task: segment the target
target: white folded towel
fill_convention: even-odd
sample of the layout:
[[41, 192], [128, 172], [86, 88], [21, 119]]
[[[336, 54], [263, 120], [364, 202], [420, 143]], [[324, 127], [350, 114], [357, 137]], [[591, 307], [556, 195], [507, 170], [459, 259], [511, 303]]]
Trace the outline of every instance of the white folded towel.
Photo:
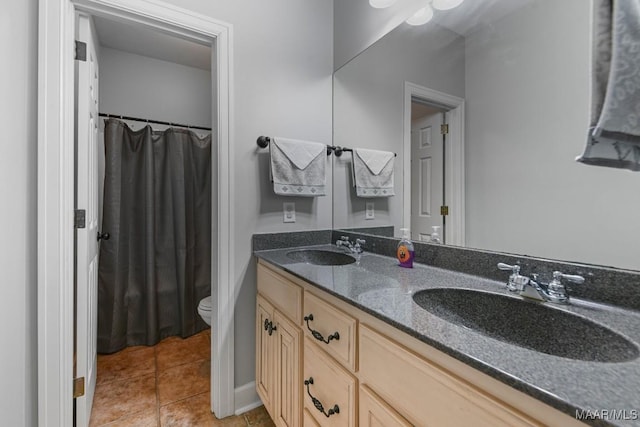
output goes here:
[[391, 152], [363, 149], [353, 149], [353, 174], [357, 197], [389, 197], [395, 195], [394, 188], [394, 161], [395, 154]]
[[270, 148], [271, 172], [275, 193], [280, 195], [301, 196], [311, 197], [322, 196], [326, 195], [326, 144], [277, 137], [272, 139]]

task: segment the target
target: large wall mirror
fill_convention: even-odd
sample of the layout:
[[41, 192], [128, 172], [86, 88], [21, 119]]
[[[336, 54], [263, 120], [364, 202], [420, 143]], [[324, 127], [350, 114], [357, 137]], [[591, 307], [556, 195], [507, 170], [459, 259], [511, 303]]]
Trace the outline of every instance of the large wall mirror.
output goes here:
[[[404, 22], [352, 59], [334, 73], [334, 145], [394, 152], [394, 196], [385, 198], [357, 198], [351, 170], [353, 154], [348, 152], [333, 159], [334, 187], [333, 213], [334, 229], [392, 226], [397, 237], [402, 227], [411, 228], [412, 239], [429, 241], [433, 225], [443, 226], [444, 243], [481, 249], [640, 270], [640, 173], [576, 163], [575, 158], [584, 151], [589, 120], [591, 54], [592, 0], [468, 0], [448, 11], [435, 11], [432, 21], [416, 27]], [[441, 206], [448, 206], [448, 215], [443, 216]]]

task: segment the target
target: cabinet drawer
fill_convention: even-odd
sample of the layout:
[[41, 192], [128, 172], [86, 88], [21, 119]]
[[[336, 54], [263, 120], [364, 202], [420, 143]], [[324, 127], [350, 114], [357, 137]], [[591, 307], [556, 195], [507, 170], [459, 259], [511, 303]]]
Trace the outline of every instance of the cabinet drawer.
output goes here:
[[[356, 408], [357, 380], [350, 375], [344, 368], [334, 361], [307, 337], [305, 337], [304, 352], [304, 381], [310, 384], [304, 384], [304, 407], [311, 413], [318, 425], [322, 427], [356, 427]], [[317, 399], [318, 405], [322, 405], [323, 413], [318, 409], [311, 396]], [[334, 414], [327, 417], [328, 411], [337, 409]]]
[[365, 326], [360, 326], [360, 377], [363, 385], [367, 385], [408, 420], [417, 426], [466, 425], [493, 427], [502, 426], [525, 426], [540, 425], [514, 409], [498, 401], [476, 388], [434, 365]]
[[282, 313], [299, 325], [301, 321], [302, 299], [302, 288], [280, 275], [261, 264], [258, 264], [257, 277], [257, 285], [258, 291], [266, 298]]
[[356, 320], [325, 301], [306, 291], [304, 295], [303, 329], [308, 337], [331, 355], [340, 363], [354, 373], [356, 370], [356, 354], [357, 324]]
[[360, 386], [359, 409], [359, 427], [411, 427], [411, 424], [380, 398], [370, 389], [366, 386]]
[[320, 424], [317, 423], [309, 411], [309, 410], [305, 408], [303, 412], [303, 427], [320, 427]]

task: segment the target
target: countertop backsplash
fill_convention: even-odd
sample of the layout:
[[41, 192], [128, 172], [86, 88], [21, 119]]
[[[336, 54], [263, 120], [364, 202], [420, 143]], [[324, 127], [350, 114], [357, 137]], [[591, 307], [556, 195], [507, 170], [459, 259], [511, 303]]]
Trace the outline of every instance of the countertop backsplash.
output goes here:
[[[585, 277], [585, 283], [580, 285], [567, 284], [570, 296], [640, 311], [640, 272], [615, 268], [554, 260], [526, 256], [420, 242], [414, 241], [415, 251], [414, 262], [494, 280], [506, 282], [510, 272], [498, 270], [497, 263], [517, 264], [521, 265], [521, 274], [526, 275], [537, 273], [545, 283], [551, 280], [553, 270], [569, 274], [577, 274]], [[253, 234], [253, 251], [326, 244], [334, 244], [342, 236], [346, 236], [353, 241], [357, 238], [363, 238], [367, 242], [363, 246], [365, 251], [387, 256], [395, 256], [396, 248], [400, 238], [385, 237], [348, 230], [315, 230], [299, 232]]]

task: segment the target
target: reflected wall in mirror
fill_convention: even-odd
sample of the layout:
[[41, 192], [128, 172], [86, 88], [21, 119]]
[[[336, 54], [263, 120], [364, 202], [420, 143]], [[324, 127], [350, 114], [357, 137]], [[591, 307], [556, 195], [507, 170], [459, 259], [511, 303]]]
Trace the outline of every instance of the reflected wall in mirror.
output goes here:
[[[351, 172], [351, 153], [334, 159], [334, 228], [393, 226], [397, 237], [401, 227], [412, 228], [412, 239], [428, 240], [432, 225], [443, 224], [445, 243], [503, 252], [640, 270], [637, 248], [640, 240], [640, 173], [578, 164], [574, 159], [584, 151], [589, 123], [592, 0], [489, 0], [465, 2], [456, 9], [439, 12], [425, 26], [415, 27], [403, 23], [334, 73], [334, 144], [354, 148], [367, 148], [395, 152], [395, 197], [368, 199], [356, 197]], [[449, 125], [449, 134], [440, 136], [438, 126], [443, 117]], [[367, 219], [366, 203], [373, 203], [374, 219]], [[449, 216], [440, 216], [440, 205], [449, 206]]]

